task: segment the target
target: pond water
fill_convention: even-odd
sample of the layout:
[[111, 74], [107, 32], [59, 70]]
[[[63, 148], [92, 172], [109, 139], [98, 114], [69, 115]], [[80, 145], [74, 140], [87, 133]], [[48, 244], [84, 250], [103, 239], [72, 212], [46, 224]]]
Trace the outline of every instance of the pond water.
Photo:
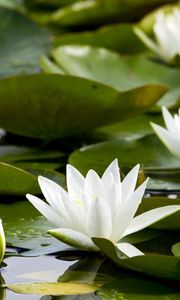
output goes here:
[[[55, 282], [75, 261], [64, 261], [56, 259], [52, 256], [42, 256], [38, 257], [9, 257], [4, 260], [8, 267], [3, 268], [1, 273], [2, 279], [0, 279], [6, 283], [22, 283], [38, 281], [51, 281]], [[2, 289], [0, 294], [1, 296], [0, 300], [27, 300], [25, 299], [38, 300], [43, 296], [33, 295], [25, 295], [17, 294], [11, 291], [6, 289], [6, 290]]]
[[[18, 257], [12, 256], [5, 259], [4, 262], [8, 265], [2, 269], [1, 274], [2, 276], [1, 281], [7, 284], [15, 284], [39, 282], [43, 283], [50, 282], [71, 283], [77, 283], [81, 285], [88, 284], [98, 284], [95, 292], [82, 293], [80, 286], [79, 291], [81, 292], [74, 295], [69, 295], [47, 296], [52, 293], [47, 291], [46, 295], [37, 295], [34, 293], [28, 295], [20, 293], [15, 293], [8, 289], [0, 289], [0, 300], [94, 300], [96, 299], [103, 300], [179, 300], [180, 298], [180, 292], [178, 289], [178, 285], [172, 281], [155, 279], [146, 275], [127, 271], [118, 267], [108, 260], [104, 259], [103, 257], [93, 256], [87, 253], [79, 259], [76, 251], [70, 252], [66, 258], [56, 257], [51, 255], [36, 257]], [[71, 285], [68, 290], [71, 291]], [[71, 259], [69, 261], [65, 259]]]

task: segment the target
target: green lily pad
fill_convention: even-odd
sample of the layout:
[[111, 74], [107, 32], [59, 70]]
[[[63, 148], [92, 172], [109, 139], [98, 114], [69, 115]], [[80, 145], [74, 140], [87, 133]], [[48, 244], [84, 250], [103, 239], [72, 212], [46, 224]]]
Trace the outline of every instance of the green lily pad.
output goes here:
[[111, 299], [116, 300], [124, 299], [129, 300], [151, 300], [149, 299], [158, 300], [178, 300], [180, 296], [180, 293], [176, 290], [156, 282], [149, 281], [141, 279], [133, 278], [134, 277], [126, 278], [127, 277], [119, 279], [104, 285], [100, 288], [96, 292], [98, 299], [103, 300], [107, 300]]
[[169, 2], [168, 0], [154, 0], [146, 1], [138, 0], [134, 1], [122, 0], [104, 0], [103, 2], [100, 0], [90, 0], [86, 1], [80, 1], [68, 6], [58, 10], [52, 15], [51, 20], [52, 22], [61, 26], [62, 27], [73, 27], [85, 25], [93, 26], [105, 24], [109, 23], [113, 23], [127, 21], [134, 21], [142, 17], [146, 13], [151, 10], [161, 5], [165, 4]]
[[14, 166], [4, 163], [0, 163], [0, 194], [17, 195], [24, 195], [30, 191], [37, 194], [41, 192], [40, 191], [37, 180], [37, 177], [33, 175], [22, 169], [20, 169]]
[[[87, 146], [80, 149], [71, 154], [68, 161], [84, 174], [87, 173], [90, 168], [94, 169], [101, 175], [112, 160], [118, 158], [121, 170], [125, 173], [135, 165], [139, 163], [146, 176], [150, 177], [148, 184], [148, 189], [161, 191], [166, 190], [180, 190], [180, 160], [173, 156], [158, 139], [155, 135], [144, 135], [149, 129], [145, 126], [140, 128], [139, 132], [134, 131], [130, 128], [133, 125], [134, 121], [129, 120], [129, 122], [123, 122], [121, 127], [121, 123], [100, 129], [101, 130], [96, 130], [93, 136], [99, 139], [109, 139], [109, 141], [99, 143]], [[129, 133], [125, 126], [129, 124]], [[116, 139], [110, 139], [114, 135], [118, 137]], [[120, 127], [122, 131], [117, 132]], [[138, 121], [138, 117], [133, 119]], [[134, 129], [136, 129], [136, 125], [134, 125]], [[144, 173], [143, 178], [144, 180]]]
[[65, 154], [59, 151], [53, 150], [49, 150], [33, 148], [29, 148], [21, 146], [11, 145], [0, 145], [0, 160], [4, 162], [24, 162], [43, 161], [47, 161], [53, 159], [57, 159], [61, 158], [66, 155]]
[[37, 75], [21, 76], [0, 80], [0, 126], [9, 132], [41, 139], [52, 140], [58, 138], [83, 132], [88, 132], [93, 129], [103, 125], [112, 123], [118, 120], [125, 119], [146, 110], [157, 101], [163, 95], [166, 90], [165, 86], [157, 85], [149, 85], [121, 93], [109, 87], [93, 81], [71, 76], [40, 74]]
[[161, 175], [162, 176], [158, 175], [159, 176], [152, 174], [150, 175], [150, 179], [148, 183], [148, 187], [150, 190], [159, 191], [165, 191], [172, 190], [176, 191], [180, 190], [180, 181], [179, 172], [174, 172], [173, 176], [167, 176], [167, 173], [165, 176]]
[[120, 267], [131, 270], [140, 272], [145, 273], [149, 275], [157, 277], [170, 279], [175, 280], [180, 280], [180, 260], [172, 256], [159, 255], [153, 254], [148, 254], [125, 259], [120, 258], [117, 253], [114, 244], [110, 241], [106, 239], [102, 238], [93, 238], [92, 240], [103, 253], [113, 261]]
[[65, 162], [58, 162], [58, 159], [56, 163], [55, 161], [50, 162], [46, 162], [40, 161], [36, 162], [30, 161], [20, 162], [22, 161], [14, 162], [13, 161], [13, 166], [23, 169], [32, 174], [39, 175], [42, 173], [50, 172], [48, 171], [56, 172], [53, 170], [59, 169], [57, 168], [63, 167], [65, 166]]
[[78, 0], [26, 0], [24, 1], [27, 7], [30, 8], [57, 8], [71, 4], [77, 1]]
[[[38, 194], [42, 193], [39, 187], [37, 178], [39, 174], [40, 175], [44, 176], [50, 179], [55, 181], [59, 184], [63, 186], [65, 185], [65, 180], [64, 175], [60, 173], [53, 170], [40, 169], [39, 163], [31, 166], [30, 162], [26, 167], [28, 166], [30, 167], [26, 169], [22, 169], [16, 166], [1, 162], [0, 163], [0, 195], [23, 195], [23, 196], [27, 193]], [[35, 169], [35, 168], [38, 164], [39, 169]]]
[[[89, 31], [77, 33], [69, 33], [58, 36], [55, 36], [53, 44], [55, 48], [56, 47], [64, 45], [78, 44], [79, 45], [87, 45], [105, 48], [119, 52], [123, 54], [133, 54], [145, 51], [146, 47], [142, 43], [135, 34], [133, 30], [133, 26], [129, 24], [113, 24], [115, 25], [110, 25], [102, 27], [100, 29], [93, 31]], [[133, 43], [133, 48], [132, 46]]]
[[[150, 254], [150, 255], [154, 254], [159, 255], [172, 256], [172, 245], [178, 242], [179, 242], [179, 236], [177, 232], [173, 231], [157, 230], [159, 234], [158, 236], [148, 241], [141, 242], [136, 244], [137, 248], [147, 255]], [[130, 242], [132, 245], [131, 241], [131, 237], [129, 237]]]
[[14, 9], [18, 10], [21, 9], [22, 5], [22, 0], [0, 0], [0, 6], [10, 9]]
[[0, 21], [0, 38], [1, 42], [0, 53], [0, 77], [6, 77], [11, 75], [20, 74], [26, 74], [30, 73], [39, 72], [38, 62], [41, 55], [47, 52], [50, 46], [50, 35], [46, 29], [38, 27], [35, 23], [29, 20], [18, 12], [0, 7], [0, 19], [4, 21]]
[[164, 123], [162, 119], [162, 115], [158, 114], [153, 114], [147, 113], [149, 114], [142, 114], [126, 120], [106, 126], [104, 126], [95, 130], [92, 134], [95, 139], [104, 140], [102, 141], [106, 140], [123, 137], [129, 138], [146, 136], [146, 135], [154, 133], [153, 132], [151, 125], [150, 127], [150, 122], [153, 122], [163, 126]]
[[84, 147], [78, 150], [71, 154], [69, 158], [69, 162], [77, 168], [81, 172], [85, 175], [90, 168], [95, 170], [101, 175], [108, 165], [113, 159], [118, 158], [119, 164], [121, 169], [126, 171], [132, 168], [135, 164], [140, 163], [141, 167], [149, 174], [159, 172], [171, 170], [174, 171], [179, 170], [180, 166], [180, 160], [174, 157], [165, 147], [159, 140], [155, 135], [146, 135], [148, 136], [137, 138], [121, 138], [108, 141]]
[[[35, 170], [37, 170], [36, 174], [39, 175], [38, 172], [39, 170], [43, 171], [48, 170], [52, 170], [56, 169], [65, 164], [64, 159], [65, 154], [59, 151], [53, 150], [40, 149], [23, 147], [24, 146], [6, 145], [0, 145], [0, 161], [6, 163], [11, 164], [16, 167], [23, 169], [31, 173]], [[35, 175], [35, 171], [34, 172]]]
[[[123, 56], [106, 49], [87, 46], [67, 45], [59, 47], [52, 51], [52, 56], [55, 61], [65, 73], [68, 74], [85, 78], [97, 81], [113, 87], [120, 91], [127, 90], [147, 84], [158, 83], [167, 85], [170, 89], [168, 93], [164, 96], [162, 98], [158, 105], [162, 106], [163, 105], [170, 107], [174, 106], [178, 107], [180, 102], [180, 91], [179, 84], [180, 70], [171, 68], [169, 66], [161, 64], [151, 60], [144, 55], [139, 55]], [[54, 73], [55, 70], [50, 68], [50, 72]], [[43, 68], [47, 71], [47, 69]]]
[[[29, 249], [33, 250], [32, 254], [27, 252], [27, 256], [31, 256], [46, 254], [63, 250], [68, 247], [62, 243], [58, 241], [47, 234], [47, 230], [53, 227], [44, 217], [40, 216], [36, 209], [27, 201], [21, 201], [17, 202], [14, 202], [10, 204], [0, 204], [1, 216], [3, 221], [3, 225], [6, 235], [6, 241], [9, 246], [12, 246], [26, 250]], [[23, 255], [26, 255], [26, 252], [23, 252]]]

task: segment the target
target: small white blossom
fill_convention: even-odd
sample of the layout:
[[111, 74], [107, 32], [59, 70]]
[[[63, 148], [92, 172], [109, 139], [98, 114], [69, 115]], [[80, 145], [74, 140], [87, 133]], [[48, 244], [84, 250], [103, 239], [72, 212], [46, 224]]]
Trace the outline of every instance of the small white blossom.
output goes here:
[[169, 62], [173, 60], [177, 55], [180, 56], [180, 11], [178, 8], [174, 8], [171, 13], [167, 14], [163, 13], [165, 12], [160, 12], [156, 15], [154, 24], [153, 29], [155, 36], [156, 42], [155, 42], [151, 39], [139, 28], [135, 28], [135, 32], [145, 44], [161, 58], [165, 61]]
[[162, 112], [164, 120], [166, 127], [166, 129], [156, 124], [152, 123], [151, 124], [154, 130], [158, 136], [165, 145], [169, 150], [172, 153], [179, 158], [180, 158], [180, 110], [179, 108], [179, 113], [172, 116], [165, 106], [162, 108]]
[[49, 204], [32, 195], [26, 195], [29, 200], [49, 221], [58, 228], [47, 231], [58, 239], [72, 246], [88, 250], [99, 250], [92, 241], [91, 237], [105, 238], [111, 240], [122, 253], [129, 257], [144, 254], [134, 246], [126, 242], [123, 238], [129, 235], [145, 228], [168, 215], [180, 209], [180, 206], [176, 205], [158, 208], [141, 214], [142, 215], [134, 216], [141, 202], [147, 184], [147, 180], [135, 190], [139, 169], [139, 165], [135, 166], [121, 182], [117, 158], [108, 167], [101, 178], [98, 175], [94, 170], [90, 170], [84, 178], [77, 169], [70, 165], [67, 165], [67, 191], [52, 181], [43, 177], [39, 176], [39, 183], [44, 196]]

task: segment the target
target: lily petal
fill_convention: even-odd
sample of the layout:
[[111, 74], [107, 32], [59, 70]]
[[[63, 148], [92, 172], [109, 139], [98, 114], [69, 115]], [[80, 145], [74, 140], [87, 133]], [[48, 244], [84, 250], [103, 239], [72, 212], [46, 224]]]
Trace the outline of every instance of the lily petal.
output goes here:
[[161, 56], [161, 52], [159, 48], [155, 42], [151, 39], [139, 28], [135, 27], [134, 30], [135, 33], [145, 45], [153, 51], [160, 56]]
[[61, 199], [61, 194], [63, 190], [63, 193], [66, 193], [66, 191], [58, 185], [58, 184], [51, 180], [42, 176], [38, 176], [38, 181], [43, 194], [46, 200], [54, 209], [59, 211], [60, 213]]
[[113, 183], [114, 185], [114, 177], [112, 173], [108, 173], [107, 176], [106, 175], [102, 181], [103, 186], [102, 187], [102, 192], [105, 197], [106, 197], [106, 195], [112, 186]]
[[58, 227], [61, 227], [63, 223], [61, 222], [63, 221], [55, 211], [46, 203], [37, 197], [34, 196], [30, 194], [27, 194], [26, 196], [28, 200], [32, 203], [39, 212], [47, 218], [50, 222], [51, 223]]
[[175, 124], [175, 123], [174, 119], [170, 113], [167, 109], [166, 107], [162, 107], [162, 112], [164, 120], [165, 123], [168, 130], [171, 134], [176, 136], [177, 134], [178, 136], [178, 130]]
[[101, 193], [102, 187], [102, 183], [100, 178], [97, 173], [93, 170], [89, 170], [87, 174], [85, 179], [84, 192], [88, 194], [92, 199], [92, 200], [96, 198], [96, 196], [100, 195]]
[[180, 211], [180, 205], [170, 205], [168, 206], [160, 207], [146, 212], [139, 215], [133, 219], [128, 227], [125, 231], [123, 235], [124, 236], [134, 233], [143, 229], [167, 217], [176, 212]]
[[88, 228], [89, 236], [98, 237], [103, 237], [110, 238], [112, 231], [112, 222], [111, 209], [110, 211], [109, 206], [106, 202], [99, 198], [96, 198], [92, 203], [90, 210], [88, 214]]
[[69, 245], [80, 249], [97, 251], [98, 249], [92, 241], [88, 236], [82, 233], [71, 229], [63, 228], [56, 228], [58, 229], [53, 229], [48, 231], [49, 235], [50, 234], [59, 240]]
[[79, 198], [83, 190], [84, 186], [85, 179], [79, 171], [71, 165], [69, 163], [66, 168], [66, 172], [67, 188], [68, 192], [72, 198], [76, 199], [80, 199]]
[[[143, 255], [145, 254], [142, 252], [133, 245], [128, 243], [118, 243], [114, 245], [118, 248], [117, 249], [128, 257], [133, 257]], [[121, 252], [120, 255], [121, 257]]]
[[109, 173], [113, 173], [112, 174], [114, 178], [115, 183], [119, 185], [120, 183], [120, 172], [118, 164], [118, 160], [116, 159], [113, 161], [112, 162], [105, 171], [102, 177], [102, 181], [105, 181], [105, 179]]
[[124, 235], [124, 232], [126, 229], [130, 224], [136, 212], [138, 207], [140, 204], [141, 203], [148, 180], [147, 178], [146, 181], [142, 184], [136, 190], [124, 205], [122, 209], [118, 212], [116, 217], [113, 223], [112, 238], [112, 240], [116, 242], [121, 239]]
[[122, 201], [124, 202], [128, 200], [128, 199], [132, 194], [133, 193], [136, 186], [138, 175], [139, 170], [140, 166], [138, 163], [126, 176], [122, 182], [122, 193], [123, 197]]
[[169, 150], [171, 152], [175, 155], [175, 156], [180, 157], [180, 144], [179, 140], [175, 139], [175, 137], [168, 132], [170, 131], [168, 131], [162, 127], [156, 124], [152, 123], [150, 123], [156, 133], [161, 140]]

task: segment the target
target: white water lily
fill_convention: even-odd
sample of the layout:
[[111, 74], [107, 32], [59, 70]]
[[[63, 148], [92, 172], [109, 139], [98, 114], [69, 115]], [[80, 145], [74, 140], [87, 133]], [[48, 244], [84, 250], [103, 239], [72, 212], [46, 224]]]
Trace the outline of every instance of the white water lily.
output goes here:
[[156, 41], [157, 42], [155, 42], [151, 39], [139, 28], [135, 28], [135, 32], [144, 43], [161, 58], [166, 61], [169, 62], [173, 60], [177, 55], [180, 56], [180, 9], [176, 8], [174, 8], [171, 13], [167, 14], [161, 11], [156, 15], [154, 24], [153, 29], [155, 35]]
[[6, 244], [5, 240], [5, 236], [2, 223], [2, 221], [0, 218], [0, 262], [1, 262], [4, 256]]
[[155, 132], [168, 149], [170, 152], [179, 158], [180, 158], [180, 110], [179, 108], [179, 113], [172, 116], [171, 114], [166, 107], [162, 107], [162, 112], [164, 120], [166, 127], [166, 129], [154, 123], [151, 123], [151, 125]]
[[147, 180], [135, 189], [140, 165], [136, 165], [121, 182], [117, 158], [108, 166], [101, 179], [94, 170], [89, 170], [85, 178], [81, 175], [77, 169], [70, 165], [67, 165], [67, 191], [52, 181], [41, 176], [38, 178], [41, 189], [49, 205], [40, 199], [28, 193], [27, 197], [32, 204], [53, 224], [58, 228], [47, 231], [58, 239], [72, 246], [88, 250], [93, 250], [97, 251], [98, 249], [92, 241], [91, 237], [105, 238], [112, 241], [122, 253], [129, 257], [144, 254], [134, 246], [123, 241], [123, 238], [147, 227], [159, 220], [179, 210], [180, 206], [176, 205], [158, 208], [144, 213], [138, 216], [134, 216], [140, 204], [147, 184]]

